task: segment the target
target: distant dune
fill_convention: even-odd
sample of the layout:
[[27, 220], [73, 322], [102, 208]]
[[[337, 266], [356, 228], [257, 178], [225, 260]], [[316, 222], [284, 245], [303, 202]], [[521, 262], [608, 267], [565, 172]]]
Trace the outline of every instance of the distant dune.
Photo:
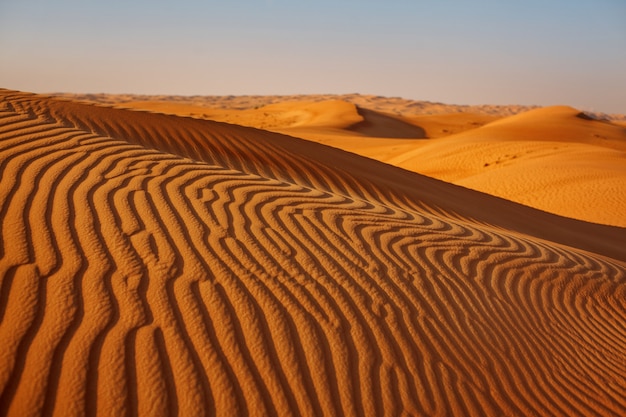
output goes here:
[[[187, 106], [192, 106], [197, 109], [240, 110], [251, 110], [274, 104], [284, 105], [289, 103], [312, 102], [320, 102], [332, 100], [346, 101], [360, 107], [391, 114], [407, 116], [428, 115], [446, 115], [452, 113], [468, 113], [497, 116], [501, 117], [514, 115], [540, 107], [525, 105], [457, 105], [437, 102], [410, 100], [398, 97], [389, 97], [372, 95], [354, 94], [262, 95], [240, 95], [218, 96], [197, 95], [193, 96], [117, 94], [95, 94], [53, 93], [54, 97], [108, 105], [122, 106], [128, 104], [134, 106], [138, 103], [147, 103], [151, 106], [157, 103], [166, 103]], [[596, 119], [601, 120], [607, 120], [623, 124], [626, 120], [626, 114], [608, 114], [599, 112], [585, 111]]]
[[496, 121], [481, 127], [417, 146], [413, 149], [387, 159], [388, 163], [554, 213], [583, 220], [626, 227], [626, 129], [611, 123], [593, 120], [572, 107], [556, 106], [531, 111]]
[[[192, 118], [99, 106], [0, 89], [0, 415], [308, 415], [312, 416], [483, 415], [526, 415], [601, 416], [626, 414], [626, 249], [623, 224], [624, 201], [620, 191], [623, 126], [588, 119], [568, 107], [539, 109], [513, 116], [468, 112], [449, 120], [442, 114], [422, 125], [411, 117], [340, 100], [301, 103], [294, 107], [274, 103], [275, 128], [290, 135], [209, 120], [200, 113]], [[574, 195], [590, 212], [603, 205], [587, 201], [600, 198], [615, 214], [602, 217], [603, 225], [560, 216], [399, 168], [421, 161], [434, 171], [438, 159], [446, 179], [475, 188], [492, 187], [498, 176], [515, 179], [510, 188], [522, 194], [524, 183], [547, 177], [538, 187]], [[563, 212], [559, 197], [536, 194], [534, 206], [544, 201]], [[564, 185], [563, 169], [590, 173]], [[363, 151], [400, 167], [355, 155], [359, 139]], [[295, 138], [296, 134], [335, 146]], [[616, 171], [614, 179], [600, 168]], [[606, 181], [605, 191], [592, 193]]]

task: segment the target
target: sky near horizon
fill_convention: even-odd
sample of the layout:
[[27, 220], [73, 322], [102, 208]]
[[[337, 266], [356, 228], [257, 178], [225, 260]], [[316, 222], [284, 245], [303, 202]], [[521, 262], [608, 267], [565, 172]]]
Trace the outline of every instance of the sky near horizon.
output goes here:
[[534, 0], [514, 1], [492, 0], [333, 0], [234, 0], [230, 1], [94, 0], [0, 0], [0, 87], [40, 93], [53, 92], [206, 95], [353, 93], [384, 95], [457, 104], [566, 104], [585, 110], [626, 114], [626, 0]]

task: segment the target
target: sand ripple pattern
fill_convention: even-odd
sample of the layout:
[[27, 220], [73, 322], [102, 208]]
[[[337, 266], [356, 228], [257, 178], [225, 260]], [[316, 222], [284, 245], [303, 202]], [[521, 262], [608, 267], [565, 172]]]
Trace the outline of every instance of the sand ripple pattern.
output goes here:
[[[324, 166], [309, 153], [289, 147], [289, 139], [227, 125], [59, 102], [26, 94], [3, 91], [0, 98], [0, 415], [207, 415], [234, 416], [565, 415], [626, 415], [626, 267], [623, 261], [473, 220], [450, 209], [359, 177], [346, 165], [331, 160]], [[323, 154], [324, 148], [313, 144], [311, 150]]]

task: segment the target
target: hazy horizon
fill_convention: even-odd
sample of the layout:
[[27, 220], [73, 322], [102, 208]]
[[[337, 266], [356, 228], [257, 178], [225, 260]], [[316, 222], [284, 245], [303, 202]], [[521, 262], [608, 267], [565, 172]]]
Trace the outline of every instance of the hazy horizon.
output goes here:
[[626, 3], [619, 0], [528, 2], [514, 4], [484, 0], [476, 2], [446, 1], [431, 3], [403, 0], [384, 2], [344, 0], [335, 2], [324, 1], [311, 4], [279, 0], [218, 2], [187, 1], [172, 3], [162, 1], [106, 2], [63, 0], [54, 3], [28, 0], [0, 3], [0, 87], [36, 92], [115, 93], [195, 95], [371, 94], [458, 104], [508, 104], [541, 105], [566, 104], [585, 110], [626, 114], [625, 88], [626, 78]]

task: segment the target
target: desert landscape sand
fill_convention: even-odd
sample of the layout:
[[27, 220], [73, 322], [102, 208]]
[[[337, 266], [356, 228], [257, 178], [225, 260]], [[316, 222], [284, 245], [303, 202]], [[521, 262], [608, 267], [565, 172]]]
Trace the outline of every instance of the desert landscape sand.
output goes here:
[[[626, 414], [626, 244], [624, 199], [624, 127], [611, 121], [596, 120], [565, 106], [504, 113], [470, 110], [456, 113], [408, 114], [392, 103], [379, 108], [337, 99], [263, 103], [240, 111], [187, 103], [141, 104], [110, 102], [103, 106], [7, 90], [0, 93], [0, 415], [252, 415], [369, 416], [524, 415], [601, 416]], [[115, 108], [110, 106], [142, 108], [153, 112]]]
[[122, 107], [221, 121], [264, 129], [311, 140], [342, 149], [432, 177], [497, 196], [556, 214], [597, 223], [626, 227], [626, 131], [623, 124], [625, 116], [583, 112], [567, 106], [540, 108], [524, 106], [458, 106], [374, 96], [347, 95], [336, 97], [326, 95], [306, 96], [197, 97], [192, 98], [157, 96], [151, 98], [128, 95], [64, 95], [69, 97]]

